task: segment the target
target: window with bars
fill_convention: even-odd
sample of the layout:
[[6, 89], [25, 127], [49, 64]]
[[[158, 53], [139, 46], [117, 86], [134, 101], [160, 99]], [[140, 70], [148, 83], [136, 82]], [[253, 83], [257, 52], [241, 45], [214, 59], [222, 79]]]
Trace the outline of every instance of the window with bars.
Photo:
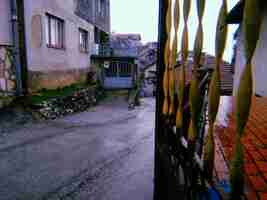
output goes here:
[[60, 49], [64, 49], [65, 48], [64, 41], [64, 20], [49, 14], [46, 14], [46, 41], [47, 47], [52, 48]]
[[87, 53], [88, 51], [88, 41], [89, 35], [88, 31], [85, 30], [80, 28], [79, 31], [79, 48], [81, 52], [83, 52]]

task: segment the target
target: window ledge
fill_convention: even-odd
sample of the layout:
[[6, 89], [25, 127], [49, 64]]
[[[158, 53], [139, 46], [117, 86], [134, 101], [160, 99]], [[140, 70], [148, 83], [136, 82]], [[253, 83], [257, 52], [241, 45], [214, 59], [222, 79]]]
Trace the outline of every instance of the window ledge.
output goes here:
[[67, 49], [65, 47], [61, 47], [47, 44], [47, 48], [50, 48], [58, 50], [63, 50], [63, 51]]
[[80, 49], [82, 48], [79, 49], [80, 53], [87, 54], [89, 54], [89, 51], [84, 49]]
[[89, 51], [81, 51], [80, 49], [80, 53], [87, 54], [89, 54]]

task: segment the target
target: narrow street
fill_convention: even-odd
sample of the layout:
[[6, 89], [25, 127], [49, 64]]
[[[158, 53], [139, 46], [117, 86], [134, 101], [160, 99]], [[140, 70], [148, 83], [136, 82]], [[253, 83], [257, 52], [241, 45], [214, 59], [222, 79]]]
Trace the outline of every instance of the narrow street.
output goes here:
[[127, 107], [127, 103], [122, 99], [117, 99], [104, 103], [85, 112], [65, 117], [57, 120], [38, 123], [30, 123], [20, 128], [16, 128], [9, 133], [0, 137], [0, 200], [44, 200], [48, 199], [77, 200], [152, 200], [153, 195], [154, 133], [154, 99], [147, 98], [142, 101], [142, 105], [135, 110], [129, 111]]

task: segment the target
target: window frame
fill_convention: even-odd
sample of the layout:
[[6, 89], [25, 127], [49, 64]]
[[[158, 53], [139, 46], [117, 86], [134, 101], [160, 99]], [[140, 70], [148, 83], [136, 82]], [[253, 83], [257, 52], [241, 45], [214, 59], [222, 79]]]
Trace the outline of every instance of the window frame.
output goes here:
[[97, 7], [98, 15], [99, 16], [101, 16], [99, 17], [105, 18], [106, 14], [106, 7], [105, 9], [106, 1], [104, 0], [98, 0], [98, 6], [97, 4], [98, 9]]
[[[58, 17], [48, 13], [45, 14], [46, 18], [46, 32], [47, 30], [46, 37], [46, 44], [48, 48], [51, 48], [64, 50], [65, 48], [65, 21], [62, 19]], [[52, 27], [51, 23], [53, 19], [57, 24], [57, 29], [58, 31], [56, 35], [55, 34], [55, 38], [57, 38], [56, 44], [52, 44], [52, 31], [51, 27]]]
[[[79, 28], [79, 48], [80, 52], [84, 53], [88, 53], [89, 51], [89, 31], [85, 30], [87, 29]], [[81, 41], [85, 43], [83, 45], [81, 42]], [[81, 38], [84, 36], [86, 36], [85, 38]]]
[[100, 32], [99, 27], [98, 29], [95, 25], [94, 30], [94, 43], [96, 44], [100, 44]]

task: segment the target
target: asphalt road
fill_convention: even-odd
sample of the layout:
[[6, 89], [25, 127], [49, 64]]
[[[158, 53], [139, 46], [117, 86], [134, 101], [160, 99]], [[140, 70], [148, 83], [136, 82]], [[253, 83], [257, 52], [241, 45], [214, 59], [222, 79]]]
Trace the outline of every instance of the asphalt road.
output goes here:
[[153, 194], [153, 186], [154, 122], [154, 99], [149, 98], [143, 100], [142, 106], [132, 111], [128, 111], [126, 102], [121, 99], [117, 99], [93, 108], [89, 111], [65, 117], [61, 119], [39, 123], [30, 123], [18, 128], [14, 128], [11, 133], [0, 137], [0, 200], [47, 200], [47, 199], [76, 200], [152, 200]]

